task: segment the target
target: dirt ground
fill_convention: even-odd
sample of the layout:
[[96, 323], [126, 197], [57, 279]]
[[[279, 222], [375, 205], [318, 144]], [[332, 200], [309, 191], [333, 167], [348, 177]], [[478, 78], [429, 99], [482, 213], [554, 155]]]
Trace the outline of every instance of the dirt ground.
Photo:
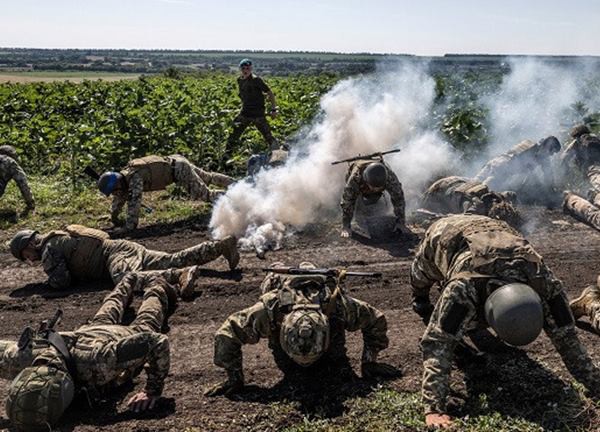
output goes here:
[[[207, 266], [206, 275], [197, 285], [198, 296], [191, 302], [182, 302], [170, 321], [169, 337], [172, 349], [172, 368], [166, 383], [164, 397], [155, 413], [139, 419], [126, 412], [125, 401], [134, 389], [129, 388], [113, 398], [94, 403], [92, 407], [80, 399], [69, 411], [59, 430], [93, 431], [98, 430], [148, 431], [181, 430], [191, 426], [203, 431], [276, 430], [299, 422], [304, 415], [334, 417], [343, 415], [345, 399], [368, 395], [374, 385], [358, 378], [340, 381], [330, 377], [309, 379], [305, 386], [300, 387], [284, 382], [264, 341], [244, 348], [244, 369], [248, 388], [241, 394], [232, 398], [206, 398], [201, 393], [205, 387], [221, 380], [224, 375], [212, 362], [214, 332], [229, 314], [252, 304], [258, 299], [262, 268], [275, 261], [293, 264], [308, 260], [323, 266], [341, 266], [364, 271], [382, 271], [383, 279], [351, 279], [347, 285], [347, 293], [375, 305], [386, 314], [389, 326], [390, 347], [382, 353], [381, 360], [399, 367], [404, 376], [383, 385], [399, 391], [419, 391], [422, 368], [418, 342], [425, 327], [410, 308], [408, 273], [415, 246], [394, 242], [374, 245], [352, 239], [340, 239], [334, 226], [309, 227], [291, 239], [283, 250], [267, 253], [266, 260], [261, 261], [252, 253], [243, 254], [239, 272], [225, 272], [226, 262], [221, 259]], [[546, 336], [542, 337], [524, 350], [508, 349], [500, 350], [489, 368], [474, 367], [470, 371], [457, 373], [453, 380], [457, 394], [464, 401], [456, 406], [458, 414], [466, 414], [471, 394], [488, 393], [493, 396], [487, 401], [501, 411], [516, 410], [533, 421], [549, 413], [527, 413], [527, 405], [534, 394], [550, 407], [570, 389], [565, 382], [555, 378], [571, 379]], [[7, 252], [0, 254], [0, 321], [3, 339], [16, 339], [24, 327], [50, 317], [59, 305], [64, 311], [64, 318], [58, 329], [72, 330], [92, 316], [111, 287], [103, 283], [76, 287], [68, 292], [54, 292], [44, 285], [45, 277], [40, 267], [33, 268], [16, 261]], [[525, 209], [528, 217], [528, 237], [553, 271], [564, 283], [570, 297], [574, 297], [585, 285], [593, 283], [600, 272], [600, 233], [556, 211], [531, 208]], [[192, 245], [207, 238], [207, 233], [201, 226], [178, 228], [162, 235], [156, 230], [149, 230], [149, 236], [136, 239], [149, 248], [171, 251]], [[348, 355], [358, 374], [362, 341], [359, 333], [348, 336]], [[580, 336], [595, 359], [600, 360], [599, 336], [580, 330]], [[583, 419], [579, 424], [598, 425], [598, 408], [581, 407]], [[4, 399], [9, 382], [1, 381], [0, 394]], [[292, 401], [292, 409], [277, 409], [283, 401]], [[145, 379], [143, 373], [133, 384], [140, 389]], [[0, 420], [0, 429], [9, 425], [4, 415]], [[6, 240], [11, 232], [0, 233], [0, 240]]]

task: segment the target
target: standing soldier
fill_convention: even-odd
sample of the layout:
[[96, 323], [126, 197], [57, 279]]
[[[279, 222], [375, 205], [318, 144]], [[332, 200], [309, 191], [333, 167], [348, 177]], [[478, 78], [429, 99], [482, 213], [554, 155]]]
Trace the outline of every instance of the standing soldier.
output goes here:
[[417, 215], [429, 218], [439, 218], [449, 214], [467, 213], [484, 215], [505, 221], [514, 227], [518, 227], [522, 221], [518, 211], [512, 204], [516, 199], [516, 193], [509, 191], [499, 193], [491, 191], [488, 186], [479, 181], [457, 176], [451, 176], [437, 180], [423, 193], [422, 204], [424, 210], [417, 210]]
[[405, 201], [402, 186], [394, 172], [382, 160], [378, 161], [370, 160], [359, 160], [350, 164], [346, 178], [346, 183], [340, 204], [342, 211], [342, 226], [341, 237], [348, 238], [351, 234], [351, 223], [354, 215], [357, 199], [361, 197], [365, 205], [375, 204], [381, 197], [384, 191], [389, 192], [396, 220], [394, 232], [400, 232], [404, 234], [411, 234], [405, 223]]
[[[457, 345], [469, 331], [488, 326], [493, 328], [498, 337], [510, 345], [523, 346], [535, 340], [543, 328], [561, 357], [570, 373], [590, 391], [598, 393], [600, 389], [600, 372], [577, 337], [573, 317], [561, 282], [555, 278], [543, 262], [542, 258], [520, 234], [502, 221], [478, 215], [457, 215], [438, 220], [429, 228], [412, 264], [410, 279], [413, 292], [413, 309], [429, 323], [421, 341], [424, 368], [422, 391], [427, 426], [449, 427], [452, 423], [446, 408], [453, 354]], [[431, 286], [439, 284], [441, 294], [435, 306], [431, 305], [429, 298]]]
[[[208, 390], [205, 395], [214, 396], [239, 391], [244, 385], [242, 366], [242, 344], [257, 344], [261, 338], [268, 338], [271, 351], [279, 368], [286, 374], [303, 370], [308, 374], [329, 366], [337, 367], [346, 358], [345, 331], [362, 331], [364, 343], [362, 358], [362, 376], [377, 376], [390, 377], [398, 375], [398, 371], [392, 366], [376, 362], [378, 353], [388, 346], [386, 317], [378, 310], [364, 302], [343, 294], [335, 278], [321, 274], [289, 275], [269, 272], [261, 285], [262, 296], [257, 304], [233, 314], [224, 322], [215, 335], [214, 363], [226, 370], [228, 379]], [[315, 269], [313, 263], [302, 263], [299, 269]], [[281, 263], [276, 263], [273, 270], [286, 270]]]
[[563, 164], [567, 165], [572, 161], [579, 170], [587, 176], [589, 184], [588, 198], [596, 207], [600, 207], [600, 140], [596, 135], [592, 134], [589, 128], [585, 125], [578, 125], [573, 128], [570, 133], [573, 140], [564, 151], [562, 158]]
[[212, 201], [221, 193], [209, 189], [208, 186], [212, 184], [225, 188], [236, 180], [230, 177], [219, 173], [206, 171], [194, 165], [182, 155], [160, 156], [153, 155], [131, 160], [121, 172], [106, 172], [98, 179], [98, 189], [107, 196], [113, 194], [113, 200], [111, 210], [111, 220], [116, 227], [122, 225], [119, 216], [126, 202], [128, 207], [125, 225], [125, 230], [134, 230], [138, 224], [143, 192], [163, 190], [169, 185], [174, 183], [183, 186], [189, 194], [192, 200]]
[[[167, 283], [162, 277], [151, 277], [138, 281], [138, 275], [128, 274], [104, 300], [103, 304], [89, 323], [72, 332], [56, 332], [53, 325], [35, 334], [30, 328], [26, 329], [18, 342], [0, 341], [0, 376], [5, 379], [13, 379], [6, 404], [6, 411], [9, 419], [18, 430], [27, 431], [50, 430], [69, 406], [78, 390], [85, 390], [88, 395], [99, 396], [133, 379], [145, 368], [147, 376], [145, 389], [131, 397], [128, 403], [130, 409], [136, 412], [152, 409], [161, 395], [170, 366], [170, 353], [168, 337], [160, 333], [168, 313], [174, 309], [176, 301], [175, 288]], [[125, 309], [131, 304], [135, 285], [140, 285], [145, 295], [134, 321], [129, 325], [120, 325]]]
[[14, 180], [17, 185], [26, 204], [25, 214], [27, 214], [35, 209], [35, 203], [30, 189], [27, 180], [26, 174], [17, 162], [17, 153], [14, 147], [7, 145], [2, 145], [0, 148], [0, 197], [2, 197], [5, 191], [7, 185], [10, 180]]
[[[556, 186], [551, 163], [551, 156], [561, 150], [561, 144], [555, 136], [549, 136], [536, 143], [526, 140], [518, 144], [506, 153], [496, 157], [488, 162], [474, 178], [481, 181], [494, 190], [514, 190], [520, 197], [529, 196], [539, 199], [540, 187], [547, 193], [553, 194]], [[534, 173], [539, 169], [541, 178]]]
[[278, 110], [274, 94], [265, 82], [259, 76], [252, 74], [252, 62], [248, 59], [242, 59], [239, 64], [241, 74], [237, 79], [239, 91], [239, 96], [242, 101], [242, 108], [240, 114], [237, 115], [233, 121], [233, 130], [228, 139], [224, 159], [230, 156], [234, 146], [248, 126], [253, 125], [258, 129], [271, 149], [275, 149], [275, 140], [271, 133], [270, 127], [265, 116], [265, 102], [264, 93], [268, 96], [271, 105], [270, 116], [275, 119]]
[[48, 284], [54, 289], [66, 289], [73, 282], [110, 279], [116, 284], [129, 272], [161, 271], [170, 283], [181, 282], [184, 296], [193, 293], [193, 283], [198, 275], [197, 266], [214, 260], [221, 256], [225, 257], [231, 270], [237, 266], [240, 257], [237, 248], [237, 240], [232, 236], [219, 241], [208, 241], [172, 254], [159, 251], [149, 250], [137, 243], [125, 240], [112, 240], [102, 231], [77, 225], [70, 225], [63, 231], [52, 231], [45, 235], [40, 235], [37, 231], [23, 230], [16, 233], [10, 243], [10, 250], [15, 258], [32, 263], [40, 260], [48, 277]]

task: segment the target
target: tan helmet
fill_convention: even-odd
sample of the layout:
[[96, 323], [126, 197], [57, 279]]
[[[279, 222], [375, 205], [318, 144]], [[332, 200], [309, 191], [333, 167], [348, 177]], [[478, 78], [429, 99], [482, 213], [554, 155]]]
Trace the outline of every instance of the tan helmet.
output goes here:
[[591, 132], [588, 126], [584, 124], [580, 124], [575, 126], [571, 129], [570, 134], [571, 137], [576, 139], [585, 134], [590, 134]]
[[291, 312], [286, 315], [282, 323], [280, 331], [280, 343], [282, 348], [291, 359], [301, 366], [309, 366], [320, 358], [329, 349], [329, 339], [330, 331], [328, 318], [321, 310], [320, 305], [310, 304], [298, 304], [293, 307]]
[[8, 145], [4, 145], [0, 146], [0, 155], [5, 155], [15, 160], [17, 160], [18, 157], [16, 149], [12, 146]]
[[68, 373], [52, 366], [42, 365], [24, 368], [11, 383], [6, 404], [6, 413], [15, 429], [26, 432], [48, 430], [56, 423], [73, 400], [75, 389], [74, 382]]

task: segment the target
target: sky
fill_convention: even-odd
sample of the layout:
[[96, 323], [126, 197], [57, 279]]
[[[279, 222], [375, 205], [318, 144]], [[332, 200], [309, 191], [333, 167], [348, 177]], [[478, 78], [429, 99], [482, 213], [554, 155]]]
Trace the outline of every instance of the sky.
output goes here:
[[0, 47], [81, 48], [269, 50], [393, 53], [403, 53], [428, 56], [449, 53], [571, 55], [600, 55], [600, 0], [327, 0], [21, 0], [0, 0]]

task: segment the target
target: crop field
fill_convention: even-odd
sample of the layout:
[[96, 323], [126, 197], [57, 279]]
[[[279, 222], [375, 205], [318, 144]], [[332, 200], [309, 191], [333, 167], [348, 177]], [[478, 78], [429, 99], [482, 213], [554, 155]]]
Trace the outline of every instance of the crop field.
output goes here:
[[[181, 302], [169, 322], [171, 369], [157, 410], [139, 417], [126, 410], [127, 397], [144, 386], [145, 374], [141, 374], [132, 384], [89, 405], [82, 397], [71, 407], [56, 431], [184, 431], [188, 432], [271, 431], [299, 432], [426, 431], [420, 394], [422, 367], [419, 339], [425, 328], [411, 308], [409, 269], [418, 243], [388, 239], [379, 242], [340, 238], [337, 220], [317, 220], [287, 237], [283, 248], [268, 252], [264, 261], [251, 252], [243, 252], [239, 269], [229, 273], [222, 258], [206, 266], [192, 302]], [[242, 178], [248, 156], [266, 149], [259, 132], [249, 129], [226, 162], [223, 158], [226, 140], [240, 106], [234, 74], [126, 77], [116, 75], [40, 74], [15, 74], [41, 82], [0, 83], [0, 143], [16, 146], [38, 204], [34, 214], [20, 218], [17, 213], [23, 205], [17, 188], [11, 182], [0, 202], [0, 323], [3, 339], [16, 340], [26, 325], [35, 326], [59, 307], [65, 312], [59, 331], [75, 329], [91, 318], [112, 286], [107, 282], [75, 285], [70, 291], [52, 291], [40, 266], [32, 267], [13, 258], [5, 244], [18, 229], [30, 228], [45, 232], [74, 222], [110, 230], [109, 202], [81, 172], [88, 164], [99, 171], [121, 168], [131, 158], [147, 155], [181, 153], [202, 167]], [[365, 380], [360, 376], [361, 332], [347, 334], [348, 358], [356, 374], [347, 379], [330, 370], [298, 382], [283, 378], [265, 341], [244, 348], [244, 370], [247, 386], [237, 396], [210, 398], [203, 396], [203, 389], [225, 378], [223, 372], [213, 365], [213, 335], [227, 316], [258, 301], [262, 268], [278, 261], [293, 264], [308, 260], [326, 266], [383, 272], [383, 279], [358, 278], [347, 281], [348, 294], [366, 301], [386, 313], [391, 346], [382, 352], [380, 360], [400, 368], [402, 377], [388, 381]], [[452, 374], [451, 414], [458, 419], [455, 430], [475, 432], [510, 431], [600, 431], [600, 402], [588, 397], [583, 388], [572, 379], [546, 335], [522, 350], [510, 347], [482, 332], [480, 350], [485, 354], [476, 362], [458, 359]], [[466, 162], [483, 156], [492, 137], [493, 118], [484, 96], [496, 94], [504, 79], [503, 72], [466, 72], [433, 75], [432, 104], [425, 121]], [[557, 277], [564, 281], [568, 296], [573, 298], [600, 273], [600, 233], [554, 209], [520, 205], [520, 210], [533, 222], [527, 226], [527, 237]], [[144, 196], [144, 202], [157, 210], [142, 217], [140, 229], [126, 236], [152, 249], [174, 251], [210, 239], [210, 204], [189, 201], [178, 187]], [[343, 79], [335, 74], [265, 77], [277, 97], [279, 116], [269, 120], [277, 141], [293, 146], [312, 137], [309, 127], [324, 116], [323, 97]], [[583, 100], [568, 106], [563, 112], [566, 125], [585, 120], [597, 131], [600, 115]], [[580, 338], [596, 362], [600, 362], [600, 339], [583, 322]], [[425, 230], [409, 217], [410, 227], [421, 239]], [[9, 382], [0, 380], [0, 395], [6, 396]], [[5, 414], [1, 412], [0, 430], [10, 426]], [[588, 84], [595, 93], [597, 82]]]
[[23, 83], [46, 82], [65, 81], [77, 83], [81, 83], [85, 80], [92, 80], [115, 81], [136, 79], [141, 75], [136, 73], [100, 72], [71, 72], [27, 71], [0, 71], [0, 83]]

